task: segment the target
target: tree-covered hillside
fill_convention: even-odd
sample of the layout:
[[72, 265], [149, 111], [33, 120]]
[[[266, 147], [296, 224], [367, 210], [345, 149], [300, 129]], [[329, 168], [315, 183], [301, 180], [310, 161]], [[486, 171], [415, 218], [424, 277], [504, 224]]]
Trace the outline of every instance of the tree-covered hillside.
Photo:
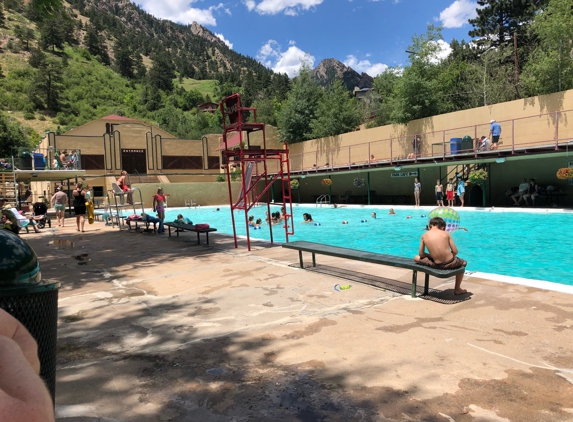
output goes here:
[[[303, 66], [300, 76], [291, 81], [286, 75], [276, 74], [253, 59], [232, 51], [208, 30], [196, 24], [187, 26], [157, 19], [126, 0], [74, 0], [58, 8], [58, 0], [0, 0], [0, 108], [39, 133], [46, 129], [63, 130], [112, 113], [156, 123], [178, 137], [198, 139], [203, 134], [221, 131], [221, 115], [196, 112], [198, 104], [209, 101], [217, 102], [225, 96], [240, 91], [244, 106], [256, 106], [258, 120], [277, 126], [283, 140], [291, 143], [353, 131], [362, 123], [372, 126], [393, 123], [401, 124], [429, 116], [573, 88], [573, 13], [570, 0], [478, 0], [477, 18], [470, 21], [472, 42], [450, 40], [451, 53], [444, 59], [439, 53], [443, 43], [441, 29], [430, 25], [426, 34], [413, 34], [409, 66], [391, 68], [374, 79], [373, 88], [364, 99], [356, 100], [326, 66], [318, 72], [323, 78], [320, 87], [310, 66]], [[19, 132], [29, 139], [37, 139], [38, 135], [29, 130]]]

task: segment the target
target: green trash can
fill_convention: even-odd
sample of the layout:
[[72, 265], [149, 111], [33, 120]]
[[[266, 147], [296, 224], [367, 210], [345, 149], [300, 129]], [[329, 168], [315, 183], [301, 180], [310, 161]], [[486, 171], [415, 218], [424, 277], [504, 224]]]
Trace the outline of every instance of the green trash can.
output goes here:
[[467, 135], [462, 138], [461, 147], [461, 153], [470, 153], [474, 151], [473, 139], [471, 136]]
[[33, 157], [31, 153], [26, 151], [23, 151], [19, 157], [19, 166], [16, 166], [21, 170], [32, 170], [33, 168]]
[[58, 305], [58, 292], [61, 283], [42, 281], [39, 262], [35, 253], [30, 246], [19, 237], [8, 230], [0, 230], [0, 283], [0, 307], [17, 319], [26, 327], [38, 344], [38, 353], [41, 366], [40, 375], [46, 384], [54, 402], [55, 394], [56, 352]]

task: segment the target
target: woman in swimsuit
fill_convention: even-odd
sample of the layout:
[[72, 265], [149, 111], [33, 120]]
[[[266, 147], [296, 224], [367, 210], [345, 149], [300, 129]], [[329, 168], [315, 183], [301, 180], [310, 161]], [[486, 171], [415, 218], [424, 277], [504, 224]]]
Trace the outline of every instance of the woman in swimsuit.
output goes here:
[[126, 172], [125, 170], [121, 172], [121, 176], [117, 179], [117, 183], [120, 189], [127, 193], [127, 202], [132, 205], [132, 201], [131, 188], [128, 181], [128, 177], [127, 170]]
[[415, 206], [420, 206], [420, 198], [421, 188], [421, 184], [418, 180], [418, 178], [415, 178], [414, 188]]
[[159, 220], [160, 218], [163, 222], [164, 221], [165, 217], [165, 196], [162, 188], [158, 188], [157, 192], [153, 197], [153, 210], [157, 213]]
[[77, 183], [76, 187], [73, 192], [74, 202], [74, 209], [76, 217], [77, 231], [84, 232], [85, 216], [86, 212], [86, 191], [82, 187], [82, 183]]

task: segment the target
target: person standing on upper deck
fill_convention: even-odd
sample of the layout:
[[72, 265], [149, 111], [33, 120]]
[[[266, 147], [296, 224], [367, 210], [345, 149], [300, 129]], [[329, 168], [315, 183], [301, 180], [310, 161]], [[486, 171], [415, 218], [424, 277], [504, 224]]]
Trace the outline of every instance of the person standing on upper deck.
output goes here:
[[493, 118], [490, 122], [490, 129], [489, 138], [491, 141], [491, 150], [497, 150], [498, 148], [498, 144], [502, 130], [500, 124], [496, 122]]

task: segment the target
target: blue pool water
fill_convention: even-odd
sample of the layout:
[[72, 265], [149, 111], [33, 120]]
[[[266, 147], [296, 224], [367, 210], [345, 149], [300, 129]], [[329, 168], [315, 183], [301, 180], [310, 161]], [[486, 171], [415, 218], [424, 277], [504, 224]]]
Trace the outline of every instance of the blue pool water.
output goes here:
[[[457, 208], [461, 218], [461, 226], [468, 228], [467, 232], [459, 230], [452, 234], [459, 251], [459, 256], [468, 261], [467, 270], [573, 285], [573, 279], [569, 264], [571, 260], [569, 256], [573, 248], [573, 238], [571, 231], [573, 220], [573, 213], [540, 213], [488, 211], [468, 211]], [[418, 251], [420, 237], [428, 219], [420, 216], [429, 214], [432, 208], [409, 209], [396, 209], [396, 215], [388, 215], [388, 207], [348, 208], [338, 208], [306, 206], [294, 206], [295, 235], [288, 238], [292, 241], [303, 240], [368, 251], [408, 257], [413, 257]], [[222, 206], [218, 212], [215, 207], [200, 207], [192, 209], [168, 209], [165, 221], [173, 221], [179, 212], [196, 223], [207, 223], [217, 228], [220, 233], [233, 234], [229, 207]], [[245, 236], [244, 211], [235, 213], [237, 234]], [[268, 226], [263, 226], [262, 230], [250, 230], [251, 238], [270, 240]], [[277, 224], [273, 229], [274, 242], [285, 242], [284, 228]], [[251, 214], [264, 221], [266, 206], [252, 208]], [[310, 213], [319, 226], [302, 223], [304, 211]], [[371, 217], [372, 211], [377, 213], [377, 220]], [[279, 207], [273, 206], [270, 211], [278, 211]], [[349, 220], [349, 225], [340, 224], [344, 220]]]

